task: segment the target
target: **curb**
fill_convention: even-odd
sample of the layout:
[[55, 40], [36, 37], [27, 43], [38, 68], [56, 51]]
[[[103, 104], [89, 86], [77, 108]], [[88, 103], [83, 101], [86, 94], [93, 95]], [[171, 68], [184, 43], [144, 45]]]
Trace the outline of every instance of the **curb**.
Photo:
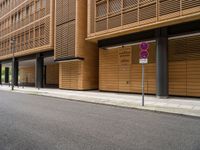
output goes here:
[[[57, 98], [64, 100], [76, 101], [89, 103], [105, 105], [111, 106], [124, 108], [135, 109], [149, 111], [162, 113], [166, 113], [176, 115], [180, 115], [192, 117], [200, 117], [200, 111], [196, 110], [188, 110], [181, 108], [167, 107], [163, 107], [157, 106], [147, 105], [143, 107], [140, 105], [136, 103], [135, 104], [131, 103], [123, 103], [115, 102], [111, 100], [98, 99], [98, 101], [94, 100], [85, 100], [84, 97], [72, 97], [74, 96], [68, 97], [64, 97], [56, 95], [51, 95], [47, 92], [27, 91], [14, 90], [16, 91], [12, 91], [10, 92], [19, 93], [27, 94], [31, 95], [42, 96], [48, 97]], [[9, 93], [9, 90], [5, 90], [3, 91], [8, 91]]]

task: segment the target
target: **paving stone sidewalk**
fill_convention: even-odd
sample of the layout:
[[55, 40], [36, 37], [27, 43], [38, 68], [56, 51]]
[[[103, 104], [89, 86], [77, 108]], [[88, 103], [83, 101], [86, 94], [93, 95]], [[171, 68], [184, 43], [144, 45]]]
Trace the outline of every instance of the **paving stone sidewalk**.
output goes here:
[[[77, 91], [69, 90], [53, 89], [49, 89], [45, 88], [39, 90], [35, 88], [29, 87], [21, 88], [23, 87], [15, 87], [15, 90], [12, 92], [16, 92], [30, 94], [60, 98], [64, 99], [80, 101], [96, 103], [116, 106], [132, 108], [162, 112], [192, 116], [200, 117], [200, 98], [175, 97], [171, 97], [168, 99], [159, 99], [155, 97], [157, 96], [147, 95], [145, 97], [145, 105], [143, 108], [141, 105], [141, 95], [137, 94], [114, 93], [110, 92], [88, 91]], [[11, 87], [7, 86], [0, 86], [0, 90], [11, 91]]]

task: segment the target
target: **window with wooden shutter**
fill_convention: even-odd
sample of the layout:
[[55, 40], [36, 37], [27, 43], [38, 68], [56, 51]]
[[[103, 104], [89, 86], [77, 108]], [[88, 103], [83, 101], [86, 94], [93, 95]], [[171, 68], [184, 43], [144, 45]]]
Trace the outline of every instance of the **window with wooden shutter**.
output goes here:
[[138, 0], [123, 0], [123, 8], [136, 7], [138, 6]]
[[118, 12], [121, 10], [121, 0], [109, 0], [109, 13], [113, 13]]
[[104, 1], [97, 3], [96, 10], [96, 16], [97, 18], [100, 17], [106, 16], [107, 12], [107, 2], [104, 0]]

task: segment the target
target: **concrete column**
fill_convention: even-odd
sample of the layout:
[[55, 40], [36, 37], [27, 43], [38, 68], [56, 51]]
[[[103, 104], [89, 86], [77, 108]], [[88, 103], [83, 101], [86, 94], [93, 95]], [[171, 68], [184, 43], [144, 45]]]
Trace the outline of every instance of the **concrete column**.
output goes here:
[[41, 54], [37, 54], [36, 57], [36, 70], [35, 68], [36, 72], [36, 79], [35, 84], [37, 88], [43, 88], [43, 82], [44, 78], [43, 80], [44, 72], [43, 74], [44, 70], [43, 72], [44, 62], [44, 58]]
[[2, 84], [2, 64], [0, 62], [0, 84]]
[[44, 80], [43, 78], [44, 82], [45, 87], [47, 83], [46, 84], [47, 72], [47, 66], [45, 64], [44, 69]]
[[9, 83], [9, 67], [5, 67], [5, 83]]
[[14, 57], [12, 64], [13, 62], [12, 66], [13, 66], [12, 72], [13, 71], [12, 75], [13, 81], [15, 86], [18, 86], [18, 81], [19, 67], [19, 63], [17, 59], [15, 58]]
[[167, 98], [168, 96], [168, 40], [167, 29], [165, 28], [161, 28], [156, 31], [156, 63], [157, 81], [157, 93], [156, 93], [158, 98]]

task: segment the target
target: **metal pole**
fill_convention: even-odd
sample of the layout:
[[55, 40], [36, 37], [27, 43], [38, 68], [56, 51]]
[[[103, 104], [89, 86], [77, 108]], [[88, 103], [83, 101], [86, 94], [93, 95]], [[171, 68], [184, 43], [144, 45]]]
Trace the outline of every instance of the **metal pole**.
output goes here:
[[144, 106], [144, 62], [142, 65], [142, 106]]
[[12, 55], [12, 92], [14, 89], [14, 76], [15, 78], [14, 70], [14, 66], [15, 68], [14, 63], [15, 59], [14, 55], [15, 47], [15, 39], [12, 39], [11, 43]]

